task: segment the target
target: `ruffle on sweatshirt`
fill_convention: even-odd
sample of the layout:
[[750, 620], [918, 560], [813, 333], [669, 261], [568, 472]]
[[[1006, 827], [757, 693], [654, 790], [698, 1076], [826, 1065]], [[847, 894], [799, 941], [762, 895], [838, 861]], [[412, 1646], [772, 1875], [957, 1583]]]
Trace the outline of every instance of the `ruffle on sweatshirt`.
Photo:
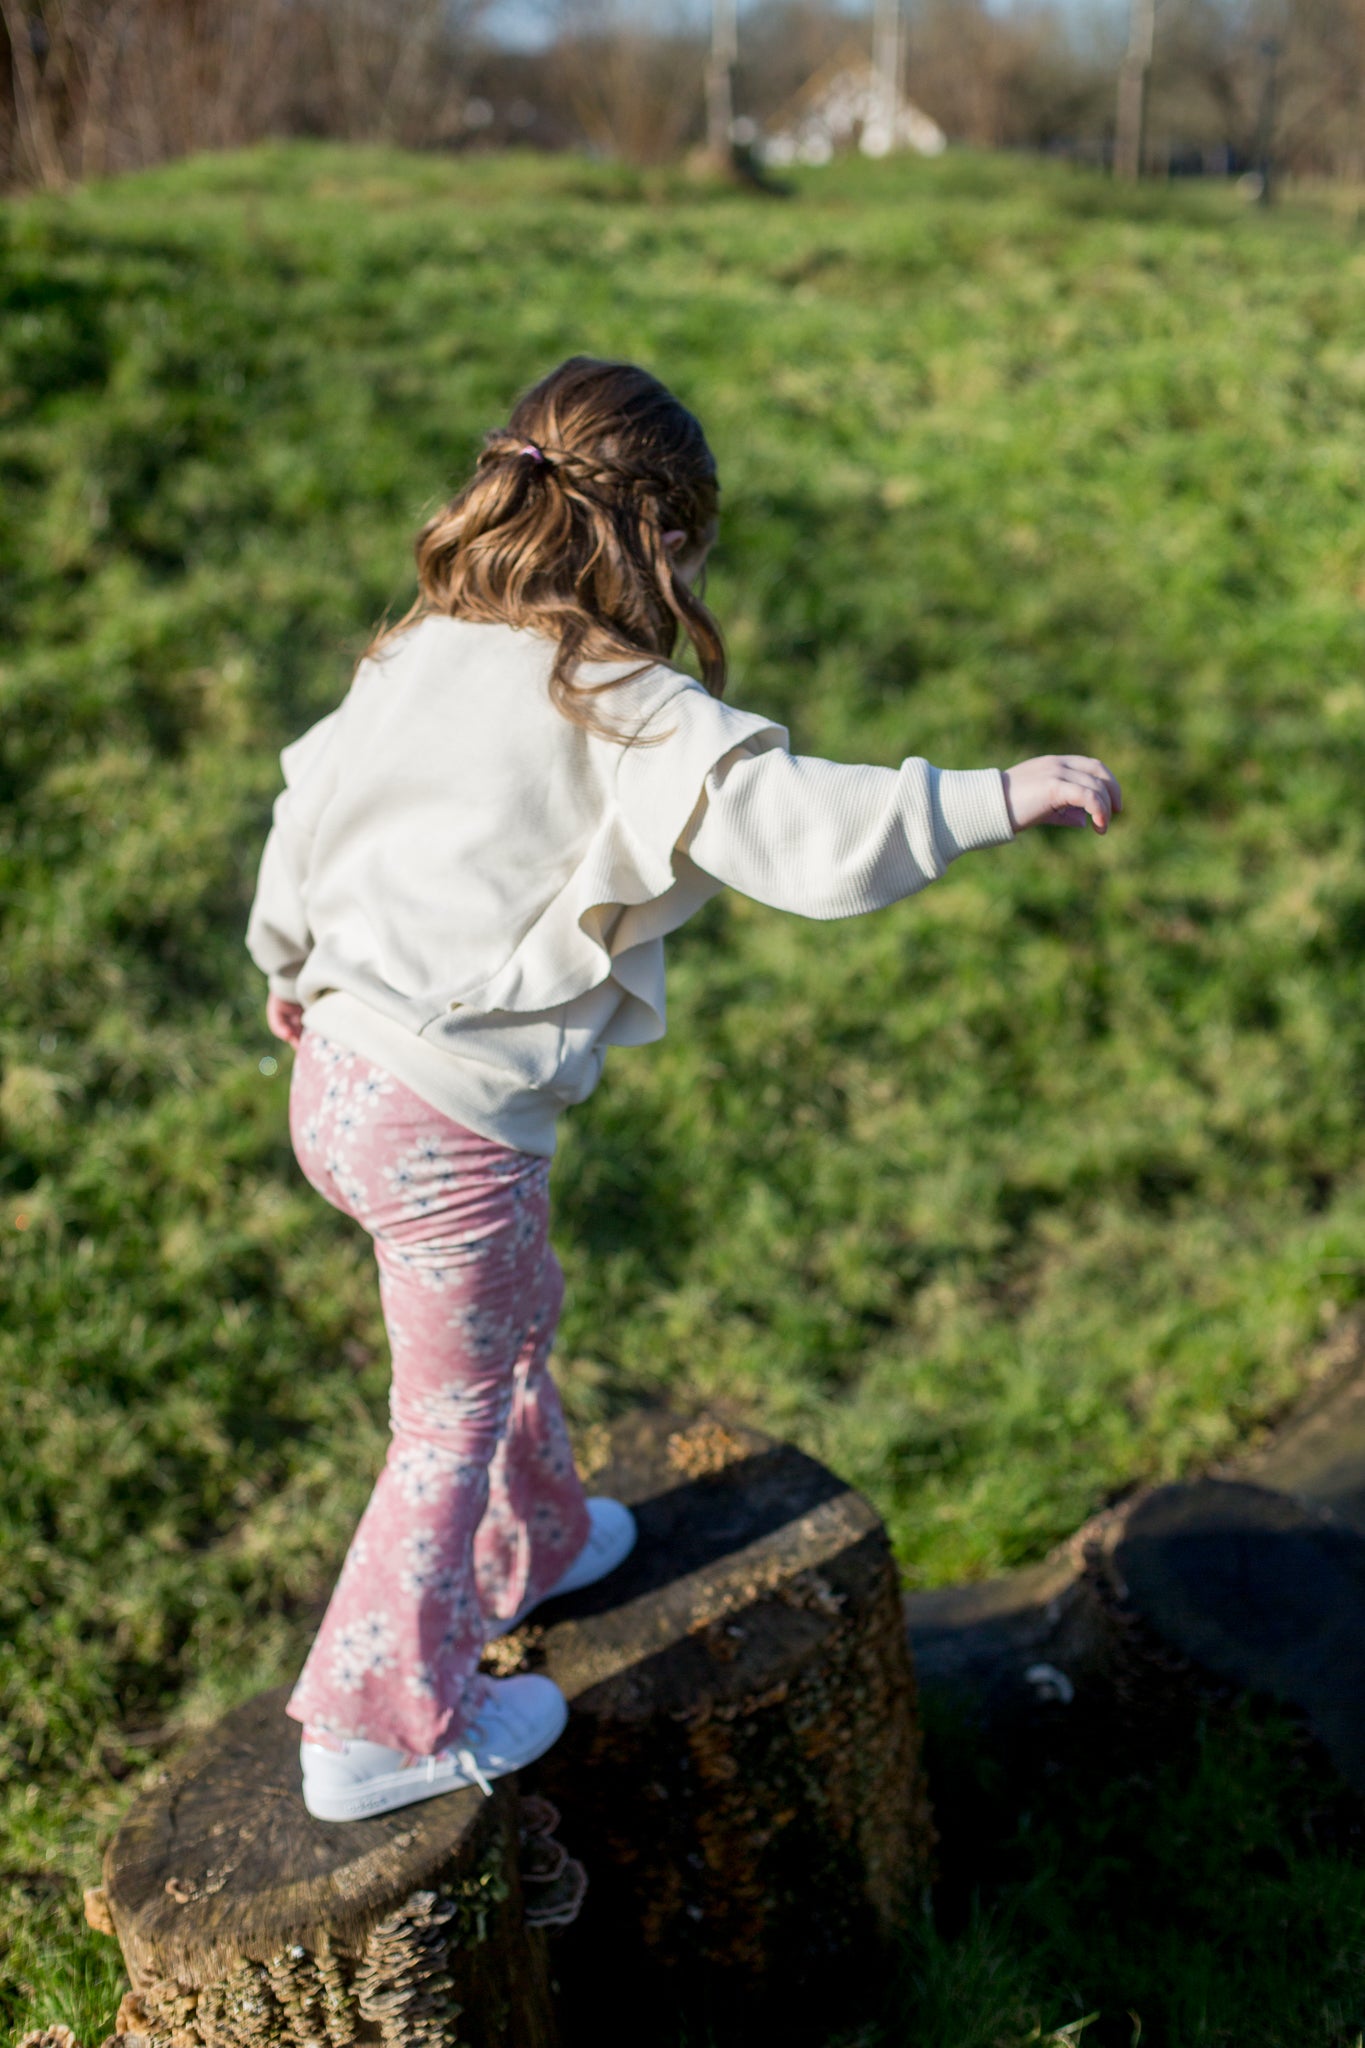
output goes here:
[[345, 703], [283, 752], [287, 788], [277, 803], [247, 943], [277, 991], [309, 1004], [331, 990], [345, 990], [433, 1042], [455, 1045], [476, 1015], [549, 1012], [613, 978], [655, 1016], [622, 1023], [636, 1042], [663, 1029], [663, 961], [659, 942], [722, 886], [676, 851], [712, 768], [736, 751], [786, 747], [786, 730], [761, 716], [732, 709], [680, 672], [655, 664], [639, 674], [595, 665], [580, 672], [585, 683], [626, 677], [594, 700], [601, 717], [629, 741], [572, 726], [548, 699], [552, 644], [524, 631], [441, 619], [422, 622], [380, 661], [363, 663]]
[[759, 716], [729, 708], [690, 679], [675, 679], [672, 692], [620, 756], [612, 801], [574, 871], [495, 973], [464, 988], [457, 1000], [479, 1012], [537, 1011], [568, 1002], [598, 986], [608, 974], [656, 1011], [662, 1028], [662, 956], [656, 943], [683, 923], [723, 885], [694, 866], [676, 847], [698, 805], [708, 772], [738, 749], [755, 752], [787, 745], [787, 731]]

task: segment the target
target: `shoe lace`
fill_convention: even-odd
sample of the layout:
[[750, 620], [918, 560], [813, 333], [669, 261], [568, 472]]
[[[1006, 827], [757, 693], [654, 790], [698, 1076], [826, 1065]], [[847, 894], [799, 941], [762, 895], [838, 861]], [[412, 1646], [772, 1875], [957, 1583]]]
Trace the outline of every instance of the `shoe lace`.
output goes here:
[[[493, 1787], [482, 1769], [474, 1752], [466, 1747], [455, 1749], [455, 1760], [466, 1776], [479, 1786], [485, 1797], [493, 1797]], [[434, 1759], [429, 1762], [428, 1776], [434, 1775]]]

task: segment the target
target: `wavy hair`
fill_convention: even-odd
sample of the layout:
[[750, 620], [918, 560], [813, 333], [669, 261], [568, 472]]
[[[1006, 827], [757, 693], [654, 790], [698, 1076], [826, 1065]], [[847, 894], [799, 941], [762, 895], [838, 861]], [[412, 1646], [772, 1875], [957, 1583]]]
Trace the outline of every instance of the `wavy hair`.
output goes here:
[[579, 356], [567, 360], [519, 399], [506, 426], [488, 434], [472, 480], [422, 528], [414, 542], [420, 595], [404, 619], [376, 639], [372, 653], [422, 617], [437, 615], [534, 629], [558, 643], [549, 683], [552, 702], [573, 723], [620, 739], [597, 715], [596, 698], [628, 677], [585, 686], [576, 679], [582, 662], [627, 660], [642, 665], [672, 656], [680, 630], [695, 648], [706, 689], [718, 697], [727, 683], [724, 641], [717, 620], [675, 569], [664, 535], [682, 533], [684, 559], [708, 538], [719, 502], [716, 465], [698, 421], [655, 377], [633, 365]]

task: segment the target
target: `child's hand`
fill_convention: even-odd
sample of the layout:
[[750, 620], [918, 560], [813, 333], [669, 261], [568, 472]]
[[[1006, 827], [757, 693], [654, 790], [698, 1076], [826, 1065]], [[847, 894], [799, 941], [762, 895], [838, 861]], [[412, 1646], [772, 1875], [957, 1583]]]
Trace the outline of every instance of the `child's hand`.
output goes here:
[[268, 996], [266, 1008], [266, 1022], [271, 1033], [292, 1047], [297, 1047], [301, 1040], [303, 1011], [302, 1005], [286, 1001], [273, 993]]
[[1080, 827], [1089, 819], [1097, 833], [1105, 834], [1113, 814], [1122, 809], [1122, 794], [1116, 779], [1103, 763], [1095, 758], [1068, 755], [1037, 757], [1003, 772], [1004, 791], [1009, 818], [1016, 833], [1038, 824]]

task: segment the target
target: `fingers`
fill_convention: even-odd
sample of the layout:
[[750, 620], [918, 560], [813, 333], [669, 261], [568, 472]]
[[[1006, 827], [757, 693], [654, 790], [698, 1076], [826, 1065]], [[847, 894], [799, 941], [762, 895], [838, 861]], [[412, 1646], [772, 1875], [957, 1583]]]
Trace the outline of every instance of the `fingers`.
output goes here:
[[1049, 794], [1053, 823], [1081, 826], [1088, 820], [1101, 837], [1107, 832], [1113, 815], [1122, 808], [1122, 794], [1117, 780], [1102, 761], [1088, 757], [1058, 757]]
[[271, 1034], [292, 1047], [297, 1047], [301, 1041], [303, 1009], [301, 1004], [287, 1002], [281, 998], [272, 994], [268, 999], [266, 1007], [266, 1022]]
[[1110, 814], [1121, 812], [1123, 808], [1122, 791], [1117, 779], [1104, 762], [1095, 757], [1060, 757], [1060, 764], [1064, 769], [1095, 777], [1107, 792]]
[[1006, 804], [1012, 827], [1017, 831], [1041, 824], [1083, 827], [1088, 821], [1097, 833], [1104, 836], [1115, 813], [1123, 808], [1122, 794], [1116, 778], [1103, 762], [1090, 756], [1042, 756], [1017, 765], [1003, 774]]

